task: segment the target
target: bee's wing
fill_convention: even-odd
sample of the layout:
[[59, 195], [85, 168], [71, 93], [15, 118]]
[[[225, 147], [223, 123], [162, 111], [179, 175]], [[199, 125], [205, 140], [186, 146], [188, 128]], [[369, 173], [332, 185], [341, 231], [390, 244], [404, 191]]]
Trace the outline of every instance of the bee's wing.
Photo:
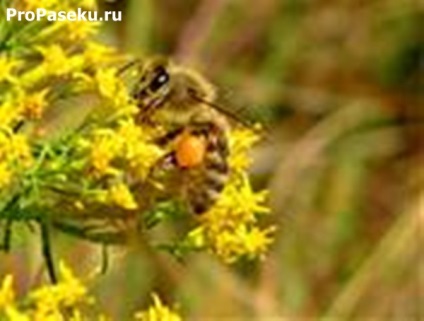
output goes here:
[[244, 107], [238, 107], [243, 105], [240, 100], [232, 99], [232, 95], [228, 92], [224, 95], [217, 94], [219, 95], [215, 101], [208, 101], [196, 94], [193, 90], [191, 93], [192, 98], [198, 102], [204, 104], [217, 111], [221, 114], [226, 117], [228, 121], [234, 125], [241, 125], [247, 128], [253, 128], [256, 123], [262, 123], [254, 113], [254, 109], [248, 105], [244, 103]]

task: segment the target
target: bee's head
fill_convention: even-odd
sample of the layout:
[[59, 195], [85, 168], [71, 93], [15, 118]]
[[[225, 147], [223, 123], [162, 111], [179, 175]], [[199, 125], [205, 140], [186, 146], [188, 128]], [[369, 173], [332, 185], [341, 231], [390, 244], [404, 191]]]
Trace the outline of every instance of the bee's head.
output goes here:
[[155, 57], [147, 62], [141, 69], [140, 77], [138, 82], [133, 91], [133, 96], [139, 104], [140, 108], [145, 108], [150, 109], [154, 104], [154, 108], [162, 107], [166, 104], [166, 108], [177, 109], [185, 109], [196, 104], [192, 97], [193, 93], [206, 100], [212, 101], [215, 95], [215, 91], [212, 85], [199, 74], [193, 70], [173, 64], [169, 59], [162, 57]]
[[156, 104], [160, 105], [165, 100], [171, 89], [171, 76], [169, 70], [169, 61], [165, 58], [159, 57], [151, 60], [143, 66], [142, 66], [139, 80], [133, 90], [133, 98], [137, 100], [142, 108]]

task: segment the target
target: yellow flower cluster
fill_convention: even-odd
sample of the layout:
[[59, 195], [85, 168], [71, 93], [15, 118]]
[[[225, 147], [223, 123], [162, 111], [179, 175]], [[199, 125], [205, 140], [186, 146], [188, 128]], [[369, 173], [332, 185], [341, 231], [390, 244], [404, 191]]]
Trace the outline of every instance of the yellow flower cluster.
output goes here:
[[[62, 310], [67, 309], [71, 309], [77, 305], [83, 303], [91, 303], [92, 299], [87, 296], [87, 290], [80, 280], [76, 279], [71, 271], [62, 263], [59, 267], [60, 268], [61, 282], [55, 285], [44, 286], [31, 293], [29, 297], [30, 301], [34, 302], [35, 310], [33, 313], [33, 320], [60, 320], [61, 318]], [[74, 310], [71, 314], [75, 314]]]
[[[64, 92], [75, 92], [79, 89], [77, 79], [79, 75], [86, 73], [94, 68], [102, 68], [121, 59], [114, 49], [98, 43], [88, 40], [76, 50], [75, 42], [85, 40], [97, 30], [98, 24], [86, 21], [76, 23], [54, 22], [43, 22], [43, 24], [35, 22], [22, 22], [15, 26], [13, 23], [0, 25], [5, 30], [1, 30], [0, 34], [10, 36], [3, 40], [5, 45], [0, 52], [0, 85], [2, 89], [0, 93], [0, 191], [5, 189], [13, 182], [19, 179], [33, 162], [33, 133], [22, 129], [30, 122], [35, 123], [41, 120], [47, 110], [51, 108], [53, 101], [58, 94], [57, 90]], [[81, 7], [88, 9], [96, 9], [96, 0], [90, 0], [22, 0], [13, 2], [19, 9], [34, 10], [41, 8], [56, 10], [71, 10]], [[39, 26], [43, 26], [39, 32], [33, 33]], [[14, 30], [7, 30], [13, 26]]]
[[37, 120], [41, 118], [45, 109], [48, 105], [47, 97], [49, 90], [47, 89], [31, 92], [26, 92], [22, 87], [17, 87], [12, 91], [2, 97], [4, 98], [3, 103], [0, 103], [0, 128], [8, 130], [7, 129], [13, 128], [20, 122], [24, 120]]
[[[118, 71], [116, 68], [100, 68], [96, 70], [94, 77], [92, 77], [86, 74], [79, 74], [78, 76], [81, 81], [80, 88], [87, 90], [91, 89], [98, 92], [99, 95], [114, 108], [119, 110], [121, 116], [127, 115], [132, 117], [137, 111], [137, 107], [131, 103], [131, 100], [128, 91], [121, 78], [119, 78]], [[101, 55], [102, 50], [107, 48], [102, 48], [96, 44], [94, 50], [98, 50], [98, 52], [86, 53], [85, 58], [89, 60], [96, 59], [96, 55]]]
[[27, 168], [31, 165], [33, 160], [27, 140], [25, 136], [8, 131], [5, 129], [0, 132], [0, 190], [7, 188], [11, 184], [15, 174]]
[[[150, 143], [151, 133], [144, 131], [141, 127], [136, 125], [132, 119], [124, 121], [120, 122], [118, 128], [114, 131], [103, 132], [103, 131], [98, 132], [99, 136], [94, 138], [92, 142], [92, 158], [95, 169], [102, 173], [106, 173], [111, 170], [110, 163], [114, 158], [119, 157], [128, 161], [132, 172], [137, 178], [144, 179], [149, 170], [156, 162], [163, 152], [157, 145]], [[106, 148], [109, 148], [109, 155], [105, 158], [109, 160], [106, 164], [101, 162], [98, 153], [106, 153]]]
[[[3, 96], [0, 95], [0, 117], [0, 190], [10, 185], [14, 174], [14, 169], [19, 163], [20, 158], [26, 161], [24, 163], [28, 163], [30, 159], [29, 149], [24, 137], [15, 135], [12, 125], [15, 126], [20, 116], [20, 113], [16, 107], [12, 95], [8, 94]], [[9, 83], [14, 83], [16, 80], [14, 70], [20, 63], [18, 60], [10, 58], [0, 54], [0, 84]], [[25, 151], [21, 156], [18, 151], [13, 150], [15, 146], [19, 147], [19, 151]]]
[[156, 294], [153, 294], [153, 305], [146, 310], [138, 313], [136, 313], [135, 317], [137, 321], [182, 321], [181, 316], [171, 309], [163, 304], [160, 299]]
[[59, 21], [48, 28], [44, 29], [42, 33], [38, 36], [41, 38], [54, 35], [55, 33], [59, 33], [65, 36], [65, 39], [71, 42], [81, 41], [92, 35], [96, 34], [98, 29], [100, 25], [100, 22], [94, 21], [88, 21], [82, 20], [72, 21], [66, 20], [64, 21]]
[[127, 185], [121, 182], [114, 185], [110, 186], [107, 197], [106, 199], [110, 201], [112, 204], [115, 204], [125, 209], [129, 210], [133, 210], [138, 208], [138, 205], [135, 200], [130, 190]]
[[80, 71], [84, 66], [83, 54], [69, 54], [67, 49], [58, 44], [47, 44], [35, 48], [37, 52], [41, 55], [42, 59], [41, 63], [28, 71], [21, 76], [21, 85], [27, 87], [33, 87], [44, 80], [44, 81], [50, 77], [70, 77]]
[[14, 74], [14, 70], [18, 67], [20, 66], [20, 61], [3, 55], [0, 55], [0, 83], [4, 81], [15, 82], [16, 78]]
[[116, 61], [118, 57], [116, 56], [116, 52], [115, 48], [104, 45], [103, 44], [87, 40], [85, 44], [85, 49], [83, 53], [84, 60], [87, 66], [104, 65], [108, 65]]
[[254, 192], [251, 187], [246, 172], [246, 168], [250, 163], [248, 153], [253, 143], [257, 141], [258, 137], [253, 131], [245, 129], [233, 131], [230, 137], [230, 163], [232, 174], [228, 183], [217, 202], [205, 215], [200, 218], [200, 225], [189, 233], [188, 240], [198, 247], [205, 247], [227, 263], [232, 263], [241, 258], [245, 257], [251, 259], [263, 256], [272, 241], [272, 235], [275, 229], [273, 226], [262, 229], [257, 226], [259, 217], [270, 212], [269, 208], [264, 205], [267, 197], [267, 191]]
[[75, 316], [80, 314], [79, 308], [85, 305], [94, 303], [89, 296], [86, 288], [81, 281], [75, 278], [73, 274], [65, 265], [61, 263], [60, 268], [61, 281], [57, 284], [53, 285], [47, 285], [35, 290], [28, 295], [28, 299], [29, 303], [23, 309], [15, 300], [16, 296], [13, 289], [13, 279], [12, 275], [7, 275], [3, 281], [2, 287], [0, 289], [0, 320], [2, 315], [8, 320], [13, 321], [42, 321], [53, 320], [51, 321], [67, 320], [66, 315], [69, 315], [69, 320], [76, 320]]
[[[102, 321], [111, 319], [104, 316], [104, 314], [95, 317], [88, 307], [93, 307], [95, 302], [94, 298], [89, 295], [88, 290], [85, 284], [75, 277], [71, 270], [61, 262], [60, 267], [60, 278], [59, 283], [51, 285], [45, 285], [30, 292], [24, 300], [18, 302], [13, 286], [13, 275], [8, 275], [4, 278], [0, 288], [0, 320], [9, 321], [63, 321], [67, 320], [71, 321], [94, 320]], [[153, 294], [153, 305], [146, 310], [135, 313], [134, 320], [141, 321], [181, 321], [182, 319], [178, 314], [162, 303], [160, 299], [157, 295]]]
[[139, 206], [135, 201], [129, 187], [123, 180], [127, 174], [131, 173], [131, 179], [134, 181], [140, 181], [145, 179], [153, 166], [164, 153], [158, 146], [150, 142], [152, 133], [147, 132], [135, 124], [132, 118], [120, 120], [116, 128], [97, 129], [93, 131], [92, 136], [87, 140], [82, 141], [81, 145], [85, 151], [89, 154], [88, 161], [88, 166], [93, 177], [99, 179], [106, 177], [116, 183], [110, 185], [107, 191], [100, 192], [98, 199], [104, 203], [113, 204], [129, 210], [135, 209]]
[[9, 306], [14, 302], [15, 296], [14, 292], [13, 291], [13, 279], [12, 275], [7, 275], [4, 279], [2, 285], [0, 289], [0, 309]]

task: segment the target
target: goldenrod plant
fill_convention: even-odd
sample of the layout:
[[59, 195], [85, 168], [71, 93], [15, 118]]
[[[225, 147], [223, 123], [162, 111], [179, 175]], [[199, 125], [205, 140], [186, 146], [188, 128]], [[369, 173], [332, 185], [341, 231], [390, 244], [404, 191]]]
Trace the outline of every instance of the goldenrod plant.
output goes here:
[[[96, 299], [90, 294], [86, 284], [75, 276], [71, 270], [62, 261], [59, 267], [60, 277], [57, 284], [48, 284], [32, 290], [23, 298], [17, 298], [14, 286], [14, 277], [8, 274], [2, 281], [0, 289], [0, 320], [9, 321], [59, 321], [63, 320], [78, 321], [86, 320], [111, 321], [112, 319], [100, 311], [96, 305]], [[135, 313], [133, 320], [142, 321], [181, 321], [182, 317], [174, 309], [167, 306], [162, 302], [158, 295], [153, 293], [152, 296], [153, 304], [146, 309]]]
[[[157, 250], [164, 249], [179, 258], [192, 251], [204, 250], [214, 254], [228, 264], [243, 258], [254, 259], [263, 257], [272, 240], [274, 227], [260, 227], [261, 217], [270, 213], [266, 205], [267, 191], [256, 192], [252, 189], [247, 172], [250, 162], [248, 154], [252, 146], [259, 138], [255, 130], [239, 126], [229, 131], [229, 178], [215, 204], [199, 217], [192, 216], [184, 210], [162, 182], [151, 178], [152, 171], [162, 171], [157, 164], [169, 151], [155, 141], [165, 130], [159, 126], [145, 126], [137, 121], [140, 108], [131, 93], [134, 72], [124, 70], [133, 57], [119, 53], [114, 48], [92, 40], [99, 27], [99, 22], [79, 21], [0, 21], [0, 220], [3, 233], [3, 248], [8, 251], [11, 246], [14, 224], [39, 223], [43, 253], [52, 281], [57, 281], [51, 249], [50, 230], [55, 228], [83, 239], [103, 244], [130, 244], [146, 238], [147, 232], [166, 221], [186, 220], [191, 227], [179, 238], [171, 241], [149, 240]], [[80, 7], [90, 10], [96, 10], [95, 2], [78, 0], [52, 1], [10, 0], [3, 2], [4, 9], [11, 7], [35, 11], [39, 6], [51, 10], [70, 10]], [[8, 308], [8, 315], [15, 313], [13, 308]], [[168, 198], [154, 196], [161, 193]], [[144, 315], [141, 320], [151, 320]]]

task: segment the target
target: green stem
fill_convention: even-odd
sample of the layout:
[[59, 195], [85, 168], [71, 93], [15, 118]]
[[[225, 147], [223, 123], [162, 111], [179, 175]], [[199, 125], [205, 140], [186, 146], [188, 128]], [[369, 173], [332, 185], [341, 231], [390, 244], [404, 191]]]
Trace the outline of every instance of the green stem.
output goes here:
[[57, 282], [57, 278], [55, 270], [53, 257], [51, 247], [50, 235], [50, 231], [48, 223], [44, 220], [40, 220], [40, 227], [42, 247], [42, 252], [46, 265], [48, 272], [49, 277], [52, 283], [56, 284]]
[[10, 251], [11, 245], [12, 229], [12, 225], [13, 223], [11, 219], [9, 217], [7, 220], [6, 218], [6, 223], [4, 232], [3, 243], [0, 247], [0, 249], [7, 253]]
[[109, 267], [109, 256], [108, 247], [106, 244], [102, 244], [101, 247], [102, 255], [102, 259], [100, 272], [102, 275], [106, 274], [107, 271]]
[[11, 210], [17, 203], [18, 202], [21, 195], [22, 194], [18, 193], [14, 195], [10, 200], [4, 207], [0, 212], [0, 220], [3, 218], [11, 219], [10, 215], [9, 214]]

